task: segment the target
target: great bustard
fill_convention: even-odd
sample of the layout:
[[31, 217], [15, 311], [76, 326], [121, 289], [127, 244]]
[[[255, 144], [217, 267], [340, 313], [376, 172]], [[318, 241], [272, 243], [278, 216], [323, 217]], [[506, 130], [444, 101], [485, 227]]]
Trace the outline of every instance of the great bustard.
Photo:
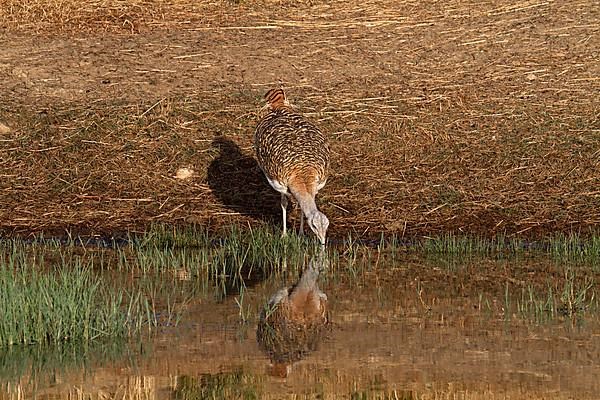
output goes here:
[[257, 125], [255, 133], [255, 149], [258, 163], [270, 184], [275, 190], [281, 193], [281, 205], [283, 216], [283, 234], [286, 235], [286, 210], [288, 202], [287, 196], [291, 194], [296, 198], [302, 211], [300, 230], [302, 234], [304, 215], [311, 229], [317, 236], [321, 244], [325, 244], [327, 229], [329, 225], [329, 220], [316, 206], [315, 197], [317, 193], [326, 183], [329, 163], [329, 149], [327, 141], [323, 134], [316, 126], [294, 111], [287, 100], [283, 89], [271, 89], [265, 94], [267, 113]]
[[326, 269], [328, 262], [326, 254], [324, 252], [312, 258], [298, 281], [293, 287], [281, 289], [272, 296], [261, 313], [257, 330], [257, 340], [262, 349], [268, 353], [272, 362], [272, 373], [283, 376], [289, 374], [292, 363], [300, 360], [316, 349], [323, 336], [327, 331], [329, 323], [329, 317], [326, 294], [319, 289], [317, 282], [320, 273]]

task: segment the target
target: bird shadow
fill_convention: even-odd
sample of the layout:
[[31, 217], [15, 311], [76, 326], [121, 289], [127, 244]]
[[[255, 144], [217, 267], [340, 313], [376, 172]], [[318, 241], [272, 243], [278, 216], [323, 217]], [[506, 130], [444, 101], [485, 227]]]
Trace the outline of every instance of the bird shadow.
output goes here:
[[218, 156], [210, 163], [207, 176], [208, 184], [212, 191], [224, 206], [243, 215], [262, 220], [271, 224], [281, 218], [280, 201], [280, 195], [269, 186], [255, 158], [244, 154], [239, 146], [232, 140], [223, 136], [216, 136], [210, 146], [218, 151]]

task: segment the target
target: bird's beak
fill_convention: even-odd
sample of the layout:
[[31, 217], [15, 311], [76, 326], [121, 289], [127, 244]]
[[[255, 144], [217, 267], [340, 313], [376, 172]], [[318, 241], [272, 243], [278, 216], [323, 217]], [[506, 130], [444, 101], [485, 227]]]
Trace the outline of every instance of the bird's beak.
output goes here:
[[322, 246], [324, 247], [326, 243], [326, 236], [324, 235], [319, 235], [319, 240]]

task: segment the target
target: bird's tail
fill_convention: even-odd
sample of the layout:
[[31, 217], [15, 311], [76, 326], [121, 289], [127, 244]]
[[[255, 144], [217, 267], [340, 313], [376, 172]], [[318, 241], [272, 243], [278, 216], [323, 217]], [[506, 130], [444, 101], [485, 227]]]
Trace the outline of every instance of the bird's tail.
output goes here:
[[289, 108], [290, 104], [288, 101], [283, 88], [271, 88], [265, 95], [265, 99], [267, 102], [267, 107], [273, 110], [280, 108]]

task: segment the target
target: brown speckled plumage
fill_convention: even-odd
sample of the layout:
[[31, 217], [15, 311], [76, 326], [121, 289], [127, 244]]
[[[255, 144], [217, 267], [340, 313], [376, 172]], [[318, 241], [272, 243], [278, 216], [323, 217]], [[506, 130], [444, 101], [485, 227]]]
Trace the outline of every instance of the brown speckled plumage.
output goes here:
[[255, 148], [258, 162], [265, 174], [271, 179], [278, 181], [287, 186], [293, 176], [309, 176], [314, 177], [316, 185], [324, 184], [327, 178], [329, 162], [329, 148], [325, 137], [321, 131], [313, 124], [287, 106], [277, 103], [270, 103], [272, 107], [267, 115], [263, 117], [257, 126], [255, 134]]
[[[325, 136], [315, 125], [293, 110], [287, 101], [283, 89], [272, 89], [266, 95], [268, 113], [259, 121], [255, 131], [255, 150], [258, 163], [272, 186], [282, 194], [293, 194], [299, 202], [313, 230], [318, 234], [311, 223], [311, 214], [317, 208], [312, 206], [317, 192], [326, 184], [329, 164], [329, 147]], [[285, 232], [285, 207], [286, 201], [282, 196], [282, 207], [284, 211], [284, 234]], [[309, 199], [303, 202], [308, 205], [304, 208], [302, 199], [304, 195], [310, 196], [313, 202]]]

